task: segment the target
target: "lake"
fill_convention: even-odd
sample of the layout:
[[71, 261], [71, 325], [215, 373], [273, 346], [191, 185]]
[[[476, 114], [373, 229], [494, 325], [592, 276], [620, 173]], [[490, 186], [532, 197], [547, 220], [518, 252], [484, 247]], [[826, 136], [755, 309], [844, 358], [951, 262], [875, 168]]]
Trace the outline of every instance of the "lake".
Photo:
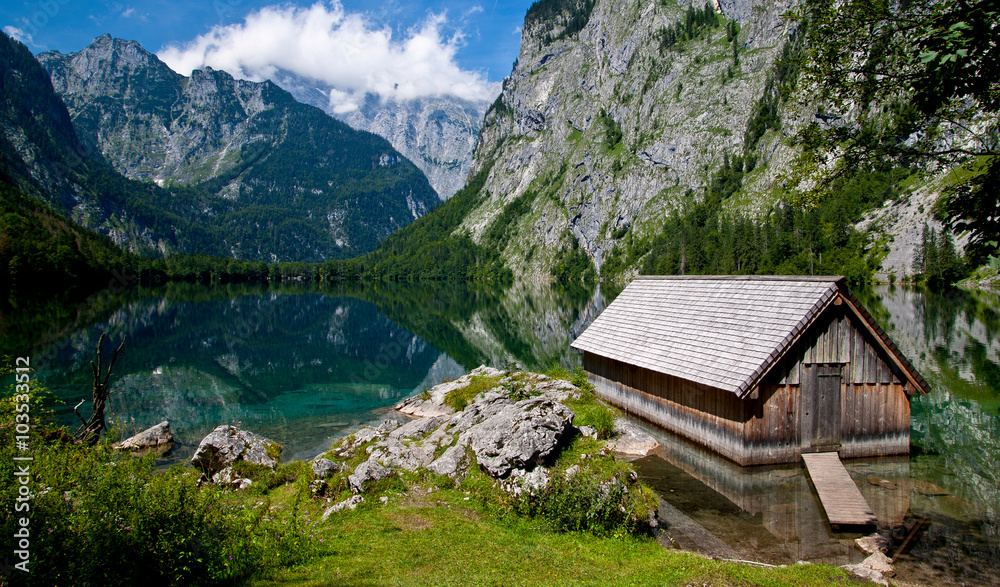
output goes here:
[[[57, 417], [71, 426], [76, 420], [71, 407], [90, 393], [90, 360], [103, 330], [116, 342], [126, 335], [125, 354], [116, 366], [109, 412], [114, 425], [129, 433], [168, 419], [179, 443], [163, 464], [184, 463], [205, 434], [221, 423], [237, 423], [285, 445], [284, 459], [309, 458], [324, 451], [334, 440], [364, 424], [384, 419], [398, 400], [483, 364], [503, 367], [514, 363], [531, 370], [579, 366], [579, 357], [568, 346], [618, 292], [568, 291], [521, 283], [506, 291], [455, 284], [394, 285], [381, 283], [327, 288], [206, 287], [175, 284], [156, 290], [136, 290], [72, 305], [72, 309], [26, 303], [2, 308], [4, 354], [31, 354], [37, 377], [66, 404], [57, 407]], [[993, 292], [932, 291], [877, 286], [855, 291], [935, 390], [912, 401], [911, 454], [908, 458], [854, 460], [846, 464], [892, 539], [900, 579], [924, 583], [994, 585], [1000, 581], [1000, 316], [1000, 296]], [[801, 465], [742, 469], [671, 435], [651, 429], [664, 445], [661, 452], [635, 462], [643, 477], [664, 498], [661, 513], [668, 523], [661, 541], [669, 545], [782, 565], [802, 560], [840, 564], [862, 560], [851, 534], [831, 532]]]

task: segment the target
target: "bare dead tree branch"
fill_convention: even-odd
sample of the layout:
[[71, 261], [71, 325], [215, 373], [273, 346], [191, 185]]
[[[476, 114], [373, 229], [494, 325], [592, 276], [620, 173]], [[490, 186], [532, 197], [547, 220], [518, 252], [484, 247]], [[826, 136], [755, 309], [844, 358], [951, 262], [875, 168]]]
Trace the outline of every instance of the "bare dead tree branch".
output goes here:
[[106, 403], [111, 390], [108, 385], [115, 365], [125, 343], [126, 336], [123, 337], [118, 347], [114, 349], [110, 363], [105, 370], [103, 363], [102, 348], [106, 333], [102, 332], [97, 345], [96, 354], [96, 363], [91, 360], [91, 365], [93, 377], [92, 391], [93, 401], [93, 411], [91, 416], [84, 424], [76, 434], [77, 439], [95, 442], [103, 431], [107, 429], [105, 414]]

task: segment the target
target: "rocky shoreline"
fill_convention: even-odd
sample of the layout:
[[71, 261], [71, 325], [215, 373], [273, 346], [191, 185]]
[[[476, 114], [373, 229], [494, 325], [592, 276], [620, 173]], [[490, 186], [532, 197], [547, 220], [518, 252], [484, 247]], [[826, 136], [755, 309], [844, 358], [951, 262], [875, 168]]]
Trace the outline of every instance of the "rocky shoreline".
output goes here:
[[[388, 419], [349, 434], [308, 463], [311, 474], [310, 489], [314, 498], [328, 502], [322, 520], [356, 508], [376, 495], [384, 504], [386, 490], [433, 491], [433, 486], [459, 485], [469, 474], [485, 473], [498, 495], [529, 508], [543, 502], [546, 495], [579, 487], [595, 487], [596, 499], [612, 501], [634, 526], [653, 531], [658, 525], [655, 499], [643, 499], [644, 491], [636, 473], [621, 457], [644, 457], [659, 448], [658, 442], [635, 425], [621, 418], [613, 419], [614, 427], [601, 429], [583, 422], [571, 407], [605, 406], [588, 391], [567, 381], [535, 373], [502, 371], [484, 365], [453, 381], [446, 382], [395, 404], [394, 409], [408, 420]], [[202, 472], [201, 482], [244, 490], [254, 485], [254, 471], [275, 471], [279, 465], [281, 448], [277, 443], [234, 426], [220, 425], [202, 440], [190, 463]], [[881, 584], [894, 573], [877, 535], [858, 540], [858, 547], [872, 555], [861, 564], [844, 566], [850, 573]], [[172, 440], [168, 422], [164, 422], [114, 446], [122, 449], [163, 450]], [[567, 449], [583, 438], [588, 452]]]

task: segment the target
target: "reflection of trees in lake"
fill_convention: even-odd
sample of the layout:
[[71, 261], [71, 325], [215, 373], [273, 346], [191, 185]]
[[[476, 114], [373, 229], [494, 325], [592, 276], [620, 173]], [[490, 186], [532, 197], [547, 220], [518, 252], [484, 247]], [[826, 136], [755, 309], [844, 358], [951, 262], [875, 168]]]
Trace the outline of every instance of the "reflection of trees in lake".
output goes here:
[[1000, 300], [994, 292], [954, 290], [945, 293], [901, 288], [875, 288], [881, 303], [891, 317], [890, 334], [936, 390], [929, 395], [913, 399], [911, 436], [914, 452], [915, 475], [933, 481], [968, 502], [964, 507], [970, 519], [977, 519], [977, 531], [986, 539], [961, 546], [959, 537], [968, 529], [951, 531], [936, 523], [936, 534], [926, 539], [957, 551], [974, 547], [975, 552], [967, 552], [962, 560], [1000, 561], [1000, 470], [995, 466], [1000, 457], [1000, 344], [997, 338]]

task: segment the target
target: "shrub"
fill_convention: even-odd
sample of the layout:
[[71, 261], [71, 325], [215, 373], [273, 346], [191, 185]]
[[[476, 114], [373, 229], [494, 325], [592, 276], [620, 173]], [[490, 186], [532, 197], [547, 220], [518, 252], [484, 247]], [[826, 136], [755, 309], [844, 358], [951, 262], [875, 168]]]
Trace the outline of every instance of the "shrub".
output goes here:
[[[277, 523], [270, 516], [267, 502], [245, 505], [237, 494], [196, 486], [196, 474], [176, 469], [154, 472], [152, 457], [140, 458], [119, 454], [101, 446], [46, 445], [35, 448], [31, 470], [34, 494], [31, 504], [31, 575], [35, 584], [64, 585], [208, 585], [238, 581], [265, 570], [299, 561], [306, 556], [309, 546], [297, 530], [295, 517], [288, 523]], [[6, 441], [0, 451], [0, 494], [5, 503], [13, 503], [18, 489], [11, 470], [14, 452]], [[13, 536], [16, 520], [12, 507], [8, 509], [3, 520], [4, 536]]]

